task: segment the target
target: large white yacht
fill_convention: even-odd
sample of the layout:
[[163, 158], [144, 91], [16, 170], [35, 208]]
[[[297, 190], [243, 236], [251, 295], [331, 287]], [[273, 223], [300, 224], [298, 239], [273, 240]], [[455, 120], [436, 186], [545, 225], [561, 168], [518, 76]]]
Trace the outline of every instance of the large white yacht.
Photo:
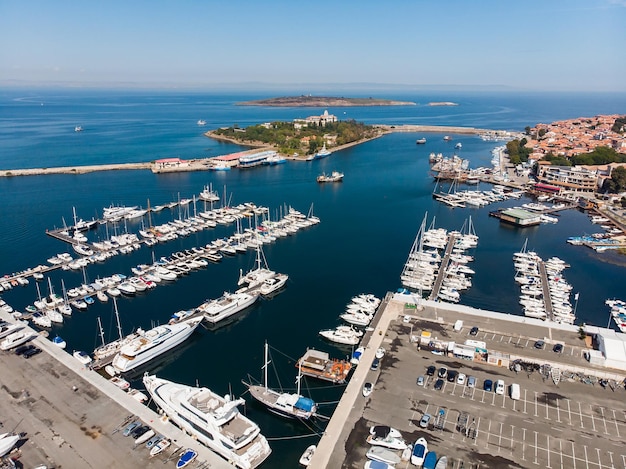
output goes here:
[[223, 320], [252, 305], [258, 298], [258, 294], [251, 294], [243, 292], [239, 292], [233, 293], [225, 292], [221, 297], [204, 303], [196, 308], [203, 313], [205, 319], [211, 324], [215, 324]]
[[181, 343], [189, 337], [200, 323], [203, 318], [194, 318], [186, 321], [170, 325], [158, 326], [147, 331], [137, 330], [137, 337], [130, 342], [122, 346], [119, 352], [114, 358], [111, 365], [119, 372], [127, 372], [153, 359]]
[[172, 382], [155, 376], [144, 375], [143, 382], [156, 405], [160, 407], [174, 423], [213, 451], [242, 469], [256, 468], [270, 455], [271, 449], [266, 439], [260, 432], [259, 426], [238, 412], [237, 406], [246, 402], [242, 399], [231, 400], [230, 396], [222, 397], [205, 387], [193, 387]]

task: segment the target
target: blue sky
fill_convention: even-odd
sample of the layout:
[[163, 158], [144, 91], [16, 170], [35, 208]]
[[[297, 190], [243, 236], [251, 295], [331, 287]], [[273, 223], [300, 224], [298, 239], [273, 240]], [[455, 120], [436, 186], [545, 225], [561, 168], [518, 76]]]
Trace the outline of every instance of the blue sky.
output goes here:
[[22, 82], [40, 85], [63, 83], [75, 85], [208, 87], [252, 83], [262, 86], [356, 83], [421, 86], [500, 86], [532, 90], [597, 91], [626, 91], [626, 0], [478, 0], [416, 0], [382, 1], [357, 0], [271, 1], [133, 1], [0, 0], [0, 86]]

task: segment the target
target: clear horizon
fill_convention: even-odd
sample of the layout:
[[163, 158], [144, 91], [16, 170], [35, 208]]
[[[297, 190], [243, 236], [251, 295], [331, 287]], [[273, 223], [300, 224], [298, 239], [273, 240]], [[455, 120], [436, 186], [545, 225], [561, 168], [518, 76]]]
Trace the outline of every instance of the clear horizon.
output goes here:
[[266, 90], [289, 89], [438, 89], [606, 92], [626, 92], [626, 63], [622, 49], [626, 39], [626, 0], [593, 0], [506, 2], [487, 0], [478, 4], [457, 0], [442, 2], [397, 2], [386, 4], [365, 0], [356, 6], [324, 0], [309, 5], [281, 0], [267, 4], [246, 1], [229, 4], [214, 2], [109, 2], [105, 5], [88, 3], [4, 0], [0, 5], [0, 39], [5, 46], [0, 51], [0, 87], [47, 87], [169, 89], [246, 89]]

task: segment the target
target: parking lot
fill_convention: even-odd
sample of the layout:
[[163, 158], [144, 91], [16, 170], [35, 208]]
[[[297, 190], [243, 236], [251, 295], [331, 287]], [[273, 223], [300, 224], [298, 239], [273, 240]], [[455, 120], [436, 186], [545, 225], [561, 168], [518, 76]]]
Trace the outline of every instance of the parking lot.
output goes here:
[[[374, 391], [366, 401], [362, 418], [353, 430], [348, 442], [353, 447], [343, 467], [363, 467], [368, 446], [361, 439], [370, 425], [379, 424], [388, 425], [401, 431], [406, 441], [412, 444], [418, 437], [426, 437], [431, 451], [436, 451], [438, 456], [448, 455], [448, 467], [459, 468], [479, 467], [626, 468], [626, 450], [622, 441], [626, 433], [626, 392], [623, 386], [614, 389], [561, 379], [557, 385], [537, 372], [516, 372], [503, 368], [419, 350], [410, 340], [410, 335], [422, 326], [418, 321], [404, 322], [400, 319], [391, 324], [384, 342], [387, 352], [377, 371], [368, 371], [368, 380], [374, 381]], [[518, 350], [524, 347], [524, 353], [549, 360], [576, 363], [581, 360], [582, 348], [565, 340], [561, 354], [552, 351], [553, 343], [547, 342], [542, 350], [534, 349], [534, 342], [542, 337], [525, 337], [496, 333], [492, 331], [469, 336], [470, 327], [454, 332], [451, 326], [442, 326], [435, 332], [449, 340], [460, 340], [464, 337], [486, 342], [489, 349]], [[428, 376], [427, 369], [430, 365], [466, 374], [465, 385], [443, 379], [441, 390], [434, 390], [438, 375]], [[504, 394], [483, 390], [485, 379], [495, 382], [501, 379], [505, 384]], [[513, 383], [520, 384], [520, 399], [515, 401], [509, 397], [509, 386]], [[427, 428], [421, 428], [419, 423], [425, 412], [432, 416]], [[467, 380], [472, 375], [476, 380], [476, 387], [467, 387]], [[424, 376], [424, 385], [417, 386], [418, 376]], [[410, 463], [403, 462], [396, 467], [410, 467]]]

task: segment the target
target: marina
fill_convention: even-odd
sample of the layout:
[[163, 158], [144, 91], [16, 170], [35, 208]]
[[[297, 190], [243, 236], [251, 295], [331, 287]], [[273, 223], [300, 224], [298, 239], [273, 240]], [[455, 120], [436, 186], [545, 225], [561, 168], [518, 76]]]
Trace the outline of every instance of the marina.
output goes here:
[[[2, 299], [15, 311], [27, 315], [26, 307], [39, 300], [36, 288], [40, 286], [42, 299], [54, 300], [47, 288], [49, 278], [56, 294], [63, 299], [63, 290], [79, 294], [74, 299], [68, 295], [68, 302], [90, 296], [97, 301], [85, 309], [76, 310], [59, 325], [52, 324], [48, 330], [50, 345], [72, 363], [78, 375], [93, 373], [71, 355], [75, 349], [90, 352], [103, 341], [99, 338], [96, 318], [100, 317], [105, 338], [124, 337], [139, 327], [146, 330], [182, 317], [202, 304], [236, 288], [240, 270], [245, 274], [255, 265], [255, 246], [241, 250], [239, 233], [245, 235], [245, 228], [269, 227], [284, 216], [286, 203], [301, 209], [305, 218], [311, 202], [315, 201], [315, 212], [324, 222], [314, 229], [301, 229], [273, 241], [257, 229], [267, 255], [272, 271], [288, 273], [289, 279], [279, 295], [259, 299], [254, 306], [220, 323], [224, 325], [214, 330], [199, 327], [189, 339], [152, 362], [151, 372], [170, 381], [227, 392], [229, 382], [233, 384], [232, 394], [247, 399], [246, 415], [259, 425], [273, 450], [261, 467], [281, 467], [285, 464], [295, 464], [308, 447], [319, 442], [318, 417], [314, 433], [299, 422], [287, 423], [250, 398], [239, 381], [248, 373], [257, 374], [262, 363], [263, 340], [267, 340], [291, 356], [301, 357], [307, 348], [327, 351], [330, 357], [346, 357], [353, 348], [334, 345], [318, 335], [320, 329], [336, 327], [339, 314], [346, 311], [346, 304], [358, 291], [370, 291], [381, 297], [400, 286], [399, 273], [403, 268], [420, 219], [426, 211], [437, 218], [437, 225], [457, 229], [470, 213], [469, 206], [450, 209], [446, 205], [433, 202], [431, 180], [415, 182], [415, 177], [428, 176], [428, 152], [447, 152], [441, 137], [421, 130], [418, 135], [396, 132], [352, 148], [333, 152], [332, 156], [306, 164], [298, 162], [266, 167], [261, 165], [250, 171], [168, 173], [154, 174], [149, 171], [92, 172], [80, 175], [34, 176], [30, 178], [2, 178], [0, 182], [7, 193], [14, 194], [3, 208], [5, 228], [2, 232], [3, 259], [7, 259]], [[515, 227], [493, 223], [484, 209], [476, 208], [470, 212], [481, 243], [470, 254], [475, 258], [467, 267], [472, 270], [472, 288], [463, 293], [460, 303], [485, 311], [497, 311], [524, 319], [522, 307], [518, 304], [520, 289], [514, 280], [514, 267], [510, 260], [525, 237], [544, 260], [556, 255], [568, 263], [567, 280], [580, 295], [576, 315], [578, 323], [606, 325], [609, 313], [604, 302], [606, 298], [619, 297], [621, 267], [617, 253], [606, 252], [598, 255], [567, 243], [568, 236], [604, 231], [600, 223], [593, 224], [586, 215], [575, 210], [561, 210], [558, 224], [542, 224], [520, 231]], [[138, 241], [128, 242], [126, 248], [139, 244], [142, 248], [122, 251], [102, 261], [95, 260], [73, 269], [68, 264], [91, 256], [78, 253], [70, 246], [86, 244], [62, 241], [43, 233], [59, 223], [64, 212], [70, 212], [73, 204], [86, 220], [102, 218], [101, 207], [118, 206], [146, 208], [148, 198], [157, 203], [143, 216], [100, 225], [83, 233], [94, 256], [102, 253], [92, 244], [108, 242], [110, 235], [135, 234]], [[227, 186], [235, 189], [232, 195], [227, 193], [213, 208], [236, 207], [241, 201], [254, 200], [257, 207], [268, 207], [267, 212], [240, 219], [241, 230], [237, 228], [237, 220], [224, 223], [194, 231], [199, 225], [191, 220], [209, 209], [194, 208], [193, 195], [212, 183], [213, 187]], [[483, 166], [490, 158], [490, 143], [479, 138], [447, 130], [453, 138], [449, 148], [462, 141], [463, 158], [472, 160], [472, 166]], [[338, 401], [346, 388], [341, 385], [333, 385], [307, 376], [302, 378], [302, 395], [311, 396], [316, 403]], [[188, 447], [199, 453], [192, 467], [206, 461], [201, 445], [184, 442], [171, 434], [173, 443], [152, 461], [161, 467], [169, 457], [171, 467]], [[180, 155], [207, 152], [213, 155], [235, 152], [237, 147], [219, 148], [204, 137], [184, 134], [193, 147], [182, 151]], [[349, 178], [331, 187], [310, 182], [321, 172], [330, 172], [339, 160]], [[150, 245], [140, 232], [151, 233], [151, 229], [165, 224], [186, 234]], [[293, 360], [277, 368], [286, 393], [294, 394], [294, 379], [298, 371]], [[380, 361], [379, 370], [392, 383], [388, 365], [398, 354], [389, 335], [380, 337], [387, 353]], [[48, 352], [27, 359], [6, 352], [6, 361], [33, 369]], [[62, 455], [45, 445], [46, 451], [39, 453], [23, 450], [28, 467], [44, 463], [46, 454]], [[146, 152], [163, 158], [166, 141], [154, 138], [154, 142], [140, 142]], [[83, 383], [66, 383], [39, 387], [59, 389], [59, 394], [83, 393]], [[536, 202], [525, 193], [517, 200], [502, 200], [491, 203], [497, 208]], [[99, 150], [111, 155], [120, 153], [104, 142], [89, 142], [94, 151], [92, 162], [97, 160]], [[82, 285], [101, 284], [107, 303], [98, 298], [97, 291], [82, 297]], [[407, 331], [420, 328], [414, 321], [405, 324], [402, 317], [414, 311], [401, 308], [395, 320]], [[376, 351], [364, 348], [361, 373], [368, 373]], [[412, 444], [416, 439], [406, 426], [389, 422]], [[416, 368], [415, 363], [406, 375], [407, 389], [415, 390]], [[45, 260], [56, 258], [66, 250], [73, 259], [46, 266]], [[77, 137], [88, 139], [99, 138], [93, 123]], [[370, 400], [385, 391], [378, 380], [367, 378], [373, 385]], [[100, 377], [108, 395], [124, 391]], [[211, 361], [211, 366], [199, 366], [198, 357], [224, 357], [228, 359]], [[68, 344], [64, 352], [50, 341], [58, 334]], [[146, 394], [141, 380], [129, 378], [130, 386]], [[120, 327], [125, 332], [118, 335], [113, 303], [118, 303]], [[187, 123], [197, 135], [198, 109]], [[489, 343], [491, 335], [485, 337], [482, 331], [492, 329], [480, 322], [479, 339]], [[448, 301], [438, 301], [437, 315], [453, 306]], [[378, 335], [378, 311], [367, 327]], [[532, 338], [550, 337], [549, 331], [523, 333]], [[447, 454], [427, 436], [429, 446], [440, 456]], [[568, 369], [564, 367], [559, 386], [568, 386]], [[535, 121], [524, 115], [515, 127], [520, 128]], [[367, 110], [358, 110], [371, 122], [381, 121]], [[224, 114], [224, 122], [244, 122], [234, 115]], [[68, 146], [67, 165], [78, 161]], [[130, 282], [132, 277], [144, 278], [145, 290], [139, 291], [142, 283]], [[126, 459], [136, 465], [139, 448]], [[126, 412], [108, 428], [117, 427], [130, 412]], [[211, 467], [218, 467], [225, 459], [214, 456]], [[428, 141], [423, 145], [415, 146], [415, 138], [424, 136]], [[185, 125], [183, 119], [172, 125], [178, 133]], [[325, 415], [333, 414], [333, 405], [318, 411]], [[362, 399], [363, 383], [354, 382], [358, 394]], [[350, 386], [360, 370], [358, 366], [351, 371]], [[499, 115], [497, 123], [507, 126], [512, 123]], [[109, 286], [103, 283], [106, 278], [117, 279], [117, 284]], [[28, 386], [21, 384], [8, 387], [15, 392]], [[600, 387], [585, 386], [587, 391], [604, 392]], [[380, 418], [370, 418], [368, 423], [385, 424]], [[421, 356], [443, 359], [424, 350]], [[140, 159], [135, 155], [120, 155], [120, 159]], [[127, 294], [120, 292], [119, 285], [126, 282], [134, 289], [124, 284]], [[88, 421], [86, 428], [101, 423], [95, 419]], [[57, 430], [65, 437], [66, 428], [56, 424]], [[23, 431], [34, 432], [28, 420]], [[478, 434], [489, 429], [480, 422]], [[23, 285], [16, 279], [25, 277], [30, 283]], [[260, 115], [251, 120], [266, 121], [265, 116]], [[24, 167], [15, 156], [11, 163]], [[371, 346], [367, 338], [358, 346]], [[346, 465], [362, 466], [364, 460]], [[419, 410], [438, 411], [420, 405]], [[61, 380], [69, 379], [55, 369]], [[46, 200], [46, 209], [41, 208], [40, 200]], [[350, 314], [351, 319], [368, 315]], [[44, 274], [31, 266], [42, 266]], [[160, 416], [154, 413], [145, 423]], [[286, 115], [294, 110], [277, 110]], [[366, 447], [364, 438], [356, 444]], [[51, 180], [55, 185], [55, 190], [49, 190]], [[62, 465], [73, 467], [72, 460]], [[64, 421], [55, 415], [55, 423]], [[586, 415], [585, 426], [592, 421]], [[450, 451], [448, 457], [459, 459]], [[158, 282], [149, 275], [160, 276]], [[433, 338], [442, 336], [435, 330]], [[464, 317], [467, 326], [473, 322]], [[126, 441], [119, 430], [120, 441]], [[141, 139], [141, 131], [133, 138]], [[150, 451], [142, 451], [148, 459]], [[144, 114], [143, 121], [152, 120]], [[162, 207], [174, 202], [174, 207]], [[342, 403], [338, 408], [341, 419]]]

